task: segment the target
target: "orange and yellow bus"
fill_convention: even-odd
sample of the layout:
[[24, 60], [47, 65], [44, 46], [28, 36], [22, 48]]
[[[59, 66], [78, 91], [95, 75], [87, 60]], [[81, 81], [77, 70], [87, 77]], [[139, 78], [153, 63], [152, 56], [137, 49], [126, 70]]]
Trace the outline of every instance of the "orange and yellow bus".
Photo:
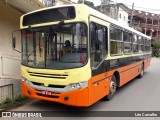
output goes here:
[[26, 14], [21, 17], [20, 26], [22, 42], [22, 58], [21, 73], [23, 78], [22, 81], [22, 94], [30, 98], [34, 98], [51, 101], [73, 106], [89, 106], [95, 103], [101, 99], [107, 100], [105, 99], [111, 100], [114, 96], [116, 92], [116, 88], [122, 86], [137, 76], [142, 77], [145, 71], [150, 64], [151, 50], [151, 38], [129, 27], [124, 25], [113, 19], [85, 5], [78, 4], [50, 7], [34, 11]]

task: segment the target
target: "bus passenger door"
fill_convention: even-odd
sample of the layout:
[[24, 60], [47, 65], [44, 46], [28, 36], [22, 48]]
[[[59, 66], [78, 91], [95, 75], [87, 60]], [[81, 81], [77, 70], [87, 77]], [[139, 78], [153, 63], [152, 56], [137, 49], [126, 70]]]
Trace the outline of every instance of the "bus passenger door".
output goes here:
[[[92, 76], [92, 82], [93, 80], [92, 89], [92, 95], [91, 101], [96, 101], [100, 99], [104, 96], [109, 93], [109, 88], [108, 83], [109, 85], [109, 79], [108, 82], [106, 78], [107, 76], [106, 71], [107, 65], [106, 60], [108, 53], [108, 23], [104, 21], [97, 19], [99, 18], [90, 17], [91, 22], [90, 23], [90, 54], [91, 58]], [[99, 24], [100, 23], [102, 24]]]

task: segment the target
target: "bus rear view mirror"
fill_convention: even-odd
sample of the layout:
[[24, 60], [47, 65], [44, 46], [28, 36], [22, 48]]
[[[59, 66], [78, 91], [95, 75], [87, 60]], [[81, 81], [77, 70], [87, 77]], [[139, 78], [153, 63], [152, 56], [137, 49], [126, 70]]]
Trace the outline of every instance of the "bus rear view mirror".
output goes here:
[[12, 48], [15, 49], [16, 47], [16, 37], [13, 37], [12, 40]]
[[[17, 49], [17, 43], [18, 45], [17, 40], [20, 41], [21, 41], [21, 31], [19, 30], [15, 30], [17, 31], [13, 31], [12, 34], [12, 49], [20, 53], [22, 53], [18, 50]], [[18, 46], [20, 47], [20, 43]], [[20, 49], [20, 48], [19, 47], [19, 49]]]

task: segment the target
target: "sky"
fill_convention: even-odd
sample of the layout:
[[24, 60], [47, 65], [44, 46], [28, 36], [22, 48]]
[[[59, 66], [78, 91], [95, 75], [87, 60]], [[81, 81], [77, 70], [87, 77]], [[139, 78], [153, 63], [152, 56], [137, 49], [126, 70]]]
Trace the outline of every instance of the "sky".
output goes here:
[[147, 12], [160, 14], [160, 0], [114, 0], [112, 1], [124, 3], [125, 4], [129, 7], [131, 8], [132, 6], [132, 4], [133, 2], [135, 7], [133, 8], [137, 9], [147, 11]]
[[[132, 3], [134, 3], [134, 9], [143, 10], [147, 12], [160, 14], [160, 0], [111, 0], [118, 3], [123, 3], [130, 8], [132, 7]], [[102, 0], [87, 0], [90, 1], [94, 2], [95, 5], [100, 5], [101, 1]], [[79, 0], [71, 0], [75, 2]]]

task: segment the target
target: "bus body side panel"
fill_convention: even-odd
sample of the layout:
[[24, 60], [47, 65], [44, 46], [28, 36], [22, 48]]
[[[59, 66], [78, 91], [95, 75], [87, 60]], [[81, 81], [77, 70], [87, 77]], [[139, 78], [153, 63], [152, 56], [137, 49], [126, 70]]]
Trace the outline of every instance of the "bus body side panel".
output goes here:
[[90, 101], [89, 99], [90, 103], [91, 104], [92, 104], [96, 102], [102, 98], [106, 95], [109, 94], [109, 88], [110, 78], [106, 76], [106, 73], [102, 73], [102, 74], [97, 75], [93, 77], [89, 80], [89, 87], [90, 93], [89, 91]]
[[118, 69], [118, 70], [120, 73], [120, 87], [127, 83], [128, 82], [133, 79], [140, 74], [141, 70], [141, 66], [143, 61], [139, 61], [141, 62], [137, 62], [130, 65], [128, 65], [124, 67]]
[[125, 84], [139, 75], [141, 71], [141, 67], [144, 61], [145, 67], [146, 68], [149, 66], [150, 62], [151, 61], [144, 56], [146, 56], [149, 58], [150, 55], [142, 55], [140, 56], [133, 56], [125, 58], [122, 58], [110, 60], [106, 60], [100, 65], [98, 69], [94, 70], [92, 70], [92, 80], [90, 80], [91, 89], [90, 96], [91, 97], [90, 100], [91, 104], [94, 103], [102, 98], [106, 95], [109, 94], [109, 87], [112, 76], [116, 70], [118, 72], [120, 76], [120, 80], [119, 87], [123, 86]]
[[144, 61], [144, 70], [146, 70], [150, 65], [150, 63], [151, 59], [147, 59], [145, 60]]
[[144, 70], [145, 70], [150, 66], [151, 56], [152, 55], [145, 55], [144, 58]]

